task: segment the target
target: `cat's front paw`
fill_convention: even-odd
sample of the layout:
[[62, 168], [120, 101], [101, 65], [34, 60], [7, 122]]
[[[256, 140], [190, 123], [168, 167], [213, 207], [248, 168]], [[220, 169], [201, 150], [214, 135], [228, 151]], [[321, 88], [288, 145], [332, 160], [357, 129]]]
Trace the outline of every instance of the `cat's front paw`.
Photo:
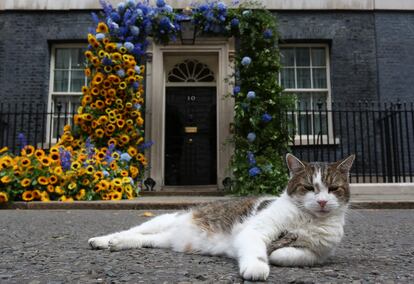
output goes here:
[[101, 236], [103, 237], [97, 237], [89, 239], [88, 242], [89, 246], [93, 249], [107, 249], [109, 244], [109, 238], [105, 236]]
[[115, 236], [109, 240], [109, 250], [112, 251], [119, 251], [129, 249], [137, 248], [141, 248], [143, 244], [141, 238], [141, 236], [137, 234], [133, 235], [121, 235]]
[[269, 274], [270, 270], [269, 266], [266, 262], [266, 261], [259, 259], [255, 259], [257, 260], [247, 262], [243, 264], [240, 265], [240, 275], [241, 275], [243, 279], [248, 280], [260, 281], [261, 280], [266, 280]]

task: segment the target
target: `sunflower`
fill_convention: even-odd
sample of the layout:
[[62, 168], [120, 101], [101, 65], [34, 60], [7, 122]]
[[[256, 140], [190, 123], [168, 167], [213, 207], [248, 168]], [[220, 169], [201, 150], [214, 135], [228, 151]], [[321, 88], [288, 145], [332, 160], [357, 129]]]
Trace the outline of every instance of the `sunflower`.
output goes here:
[[113, 200], [121, 200], [122, 198], [122, 193], [116, 192], [117, 191], [110, 193], [110, 199]]
[[105, 104], [108, 106], [112, 105], [112, 100], [107, 98], [106, 100], [105, 98]]
[[93, 53], [89, 50], [84, 53], [84, 54], [86, 58], [90, 60], [93, 56]]
[[34, 154], [36, 158], [37, 157], [39, 159], [45, 155], [45, 152], [41, 149], [37, 149]]
[[97, 66], [101, 64], [101, 63], [98, 57], [94, 56], [90, 59], [90, 60], [94, 66]]
[[0, 203], [4, 203], [8, 202], [9, 198], [8, 200], [8, 194], [5, 192], [0, 192]]
[[118, 192], [122, 194], [124, 190], [123, 189], [122, 187], [115, 187], [114, 186], [113, 191]]
[[50, 200], [50, 198], [48, 192], [44, 191], [42, 192], [41, 193], [40, 200], [43, 202], [49, 202]]
[[22, 160], [21, 158], [21, 166], [23, 167], [27, 167], [31, 165], [31, 160], [27, 158], [23, 158]]
[[106, 45], [105, 43], [105, 48], [108, 52], [112, 52], [116, 50], [116, 44], [114, 43], [107, 43]]
[[119, 49], [120, 52], [122, 53], [126, 53], [127, 51], [127, 49], [123, 46], [122, 45]]
[[121, 82], [119, 85], [119, 89], [123, 90], [127, 87], [127, 83], [125, 82]]
[[99, 160], [103, 160], [106, 156], [106, 153], [102, 152], [98, 152], [95, 157], [95, 158]]
[[110, 195], [107, 193], [103, 193], [101, 196], [102, 200], [109, 200], [110, 199]]
[[90, 184], [90, 180], [86, 178], [85, 177], [82, 181], [82, 185], [86, 186]]
[[10, 182], [11, 180], [10, 176], [4, 176], [0, 179], [2, 183], [6, 184]]
[[129, 136], [124, 134], [122, 136], [121, 134], [120, 140], [122, 143], [127, 144], [130, 140]]
[[122, 186], [122, 180], [120, 178], [116, 178], [112, 180], [111, 183], [112, 185], [116, 187], [117, 186]]
[[104, 67], [104, 71], [107, 73], [110, 73], [112, 70], [112, 66], [108, 65]]
[[[28, 157], [32, 156], [35, 151], [35, 148], [34, 147], [30, 145], [27, 145], [22, 149], [21, 154], [22, 156], [26, 156]], [[2, 153], [1, 151], [5, 148], [6, 148], [8, 147], [4, 147], [0, 152]]]
[[111, 158], [115, 158], [113, 159], [118, 160], [120, 158], [120, 154], [117, 152], [113, 152], [111, 156], [113, 157]]
[[75, 182], [71, 182], [68, 186], [69, 191], [70, 190], [73, 190], [77, 188], [77, 184]]
[[53, 172], [55, 173], [53, 174], [60, 175], [63, 173], [63, 170], [61, 166], [56, 166], [58, 167], [55, 167]]
[[96, 137], [101, 138], [104, 136], [105, 132], [106, 131], [104, 131], [100, 128], [99, 128], [95, 130], [95, 133]]
[[81, 189], [75, 196], [76, 199], [79, 200], [83, 200], [85, 198], [86, 194], [86, 193], [85, 189]]
[[124, 170], [123, 169], [120, 173], [122, 177], [127, 177], [128, 175], [128, 171]]
[[81, 168], [81, 164], [77, 161], [73, 161], [75, 162], [72, 162], [71, 167], [71, 169], [75, 171]]
[[118, 76], [114, 75], [109, 75], [108, 78], [113, 84], [118, 85], [121, 81], [121, 80]]
[[124, 127], [125, 123], [126, 122], [122, 119], [117, 119], [116, 123], [118, 127], [119, 129], [120, 127], [120, 129]]
[[24, 191], [22, 194], [22, 199], [25, 201], [32, 201], [34, 199], [34, 195], [32, 191]]
[[56, 186], [55, 189], [54, 189], [57, 194], [62, 195], [66, 192], [59, 186]]
[[28, 187], [30, 185], [31, 181], [31, 179], [27, 178], [23, 178], [25, 179], [21, 180], [20, 185], [23, 187]]
[[99, 180], [103, 179], [104, 175], [102, 171], [97, 171], [96, 173], [95, 171], [94, 178], [94, 179]]
[[40, 160], [41, 164], [46, 167], [49, 167], [51, 165], [52, 161], [48, 156], [43, 156]]
[[53, 152], [52, 154], [51, 152], [49, 156], [51, 160], [52, 161], [54, 162], [59, 161], [60, 157], [59, 153]]
[[96, 107], [99, 109], [103, 109], [105, 107], [105, 103], [101, 100], [97, 100], [96, 103]]
[[130, 170], [131, 176], [132, 178], [136, 178], [139, 173], [139, 169], [138, 168], [134, 166], [130, 166], [129, 172]]
[[136, 120], [136, 121], [138, 125], [138, 126], [142, 126], [144, 122], [145, 121], [141, 118], [143, 117], [138, 117]]
[[138, 152], [137, 149], [131, 146], [130, 146], [127, 151], [128, 154], [132, 157], [136, 156]]
[[112, 144], [115, 146], [117, 145], [117, 140], [115, 138], [111, 138], [109, 139], [107, 145], [108, 143], [108, 146]]
[[72, 202], [74, 201], [72, 197], [68, 197], [64, 195], [60, 197], [59, 200], [59, 201], [66, 202]]
[[41, 191], [37, 189], [36, 189], [32, 191], [34, 198], [35, 199], [40, 199], [41, 197]]
[[[122, 59], [122, 55], [120, 53], [116, 52], [115, 52], [111, 54], [111, 59], [115, 61], [120, 61]], [[119, 65], [117, 65], [113, 68], [115, 68], [115, 71], [117, 71], [121, 69], [122, 67]]]
[[47, 191], [51, 193], [53, 193], [55, 190], [54, 186], [50, 184], [47, 186]]
[[41, 176], [39, 177], [38, 178], [38, 183], [42, 185], [47, 185], [49, 182], [48, 178], [44, 177], [45, 176]]
[[86, 77], [90, 77], [91, 75], [91, 69], [89, 68], [85, 68], [84, 73]]

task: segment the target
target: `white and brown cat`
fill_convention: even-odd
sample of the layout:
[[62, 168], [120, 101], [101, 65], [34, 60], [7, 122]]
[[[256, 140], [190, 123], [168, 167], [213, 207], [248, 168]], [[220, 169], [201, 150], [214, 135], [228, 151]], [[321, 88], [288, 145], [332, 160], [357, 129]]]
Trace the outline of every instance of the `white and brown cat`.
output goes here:
[[342, 238], [345, 215], [350, 197], [349, 182], [349, 172], [354, 160], [354, 155], [334, 163], [309, 163], [301, 161], [290, 153], [286, 157], [291, 176], [286, 189], [280, 197], [246, 197], [203, 205], [184, 212], [161, 215], [128, 230], [90, 239], [88, 244], [95, 249], [109, 249], [113, 251], [145, 247], [168, 248], [181, 252], [211, 255], [222, 255], [237, 259], [241, 275], [244, 279], [255, 280], [265, 280], [269, 274], [269, 263], [281, 266], [305, 266], [322, 263], [332, 254]]

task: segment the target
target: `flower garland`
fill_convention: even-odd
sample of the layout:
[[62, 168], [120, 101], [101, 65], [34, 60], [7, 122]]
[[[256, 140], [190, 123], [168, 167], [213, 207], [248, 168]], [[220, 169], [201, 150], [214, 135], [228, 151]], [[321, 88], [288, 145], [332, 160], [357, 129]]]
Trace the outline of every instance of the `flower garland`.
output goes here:
[[[162, 0], [157, 0], [154, 7], [147, 1], [126, 0], [115, 7], [101, 0], [104, 18], [103, 22], [96, 14], [92, 14], [95, 25], [88, 35], [88, 49], [85, 53], [87, 64], [85, 71], [89, 85], [82, 88], [81, 106], [74, 118], [75, 127], [65, 126], [61, 140], [47, 152], [25, 144], [24, 136], [20, 136], [22, 148], [20, 155], [12, 155], [6, 148], [0, 149], [0, 203], [15, 200], [59, 200], [63, 201], [100, 199], [109, 200], [130, 199], [136, 197], [140, 189], [140, 183], [147, 164], [143, 151], [152, 144], [144, 141], [144, 85], [145, 67], [141, 63], [149, 43], [148, 38], [152, 37], [155, 42], [165, 44], [176, 39], [180, 31], [180, 20], [189, 16], [175, 11]], [[271, 13], [263, 9], [251, 10], [242, 5], [230, 10], [224, 2], [215, 1], [193, 6], [192, 21], [198, 27], [199, 33], [237, 37], [239, 45], [236, 60], [235, 85], [231, 95], [235, 101], [235, 133], [233, 139], [235, 147], [232, 163], [234, 192], [241, 194], [262, 193], [278, 193], [288, 180], [281, 154], [286, 152], [289, 139], [288, 122], [282, 111], [293, 106], [293, 99], [281, 94], [282, 90], [276, 80], [280, 68], [277, 46], [276, 22]]]

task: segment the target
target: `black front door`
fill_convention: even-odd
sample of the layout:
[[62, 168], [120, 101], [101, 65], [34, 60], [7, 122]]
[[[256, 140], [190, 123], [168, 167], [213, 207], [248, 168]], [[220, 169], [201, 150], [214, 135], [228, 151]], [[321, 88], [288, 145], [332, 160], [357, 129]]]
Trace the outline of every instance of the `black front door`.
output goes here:
[[165, 185], [203, 185], [216, 184], [216, 161], [217, 157], [216, 144], [216, 87], [167, 87], [166, 92], [165, 151]]

